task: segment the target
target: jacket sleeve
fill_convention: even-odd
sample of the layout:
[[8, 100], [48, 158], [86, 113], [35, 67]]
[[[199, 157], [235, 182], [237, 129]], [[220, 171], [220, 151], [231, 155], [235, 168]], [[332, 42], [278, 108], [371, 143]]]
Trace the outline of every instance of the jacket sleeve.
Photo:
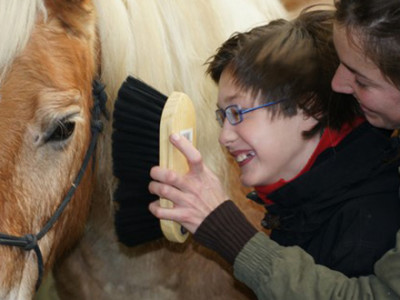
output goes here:
[[259, 299], [272, 299], [289, 300], [304, 299], [308, 300], [349, 299], [357, 300], [362, 299], [379, 300], [400, 299], [400, 230], [397, 234], [397, 246], [385, 254], [375, 265], [375, 275], [355, 278], [349, 278], [342, 274], [315, 263], [311, 256], [297, 246], [291, 247], [283, 247], [274, 242], [265, 234], [257, 231], [248, 221], [232, 201], [226, 201], [214, 210], [202, 223], [194, 235], [195, 240], [218, 253], [233, 265], [235, 277], [254, 291]]
[[397, 246], [385, 254], [375, 265], [375, 275], [355, 278], [349, 278], [341, 273], [331, 270], [321, 265], [315, 264], [311, 256], [297, 246], [291, 247], [284, 247], [280, 246], [263, 233], [258, 233], [252, 237], [235, 259], [234, 268], [234, 274], [236, 278], [244, 283], [254, 291], [259, 299], [286, 299], [290, 300], [301, 299], [313, 300], [336, 299], [374, 299], [378, 300], [395, 299], [400, 299], [400, 230], [397, 234]]

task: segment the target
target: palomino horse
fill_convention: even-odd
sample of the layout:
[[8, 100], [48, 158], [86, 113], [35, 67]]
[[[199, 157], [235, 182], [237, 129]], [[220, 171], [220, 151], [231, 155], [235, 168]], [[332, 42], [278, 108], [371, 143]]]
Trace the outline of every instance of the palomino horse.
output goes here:
[[[0, 299], [30, 299], [43, 273], [50, 269], [54, 262], [64, 251], [77, 242], [83, 231], [89, 212], [94, 180], [93, 168], [89, 167], [78, 174], [82, 164], [95, 167], [85, 156], [91, 140], [92, 83], [97, 73], [98, 56], [95, 20], [95, 14], [88, 0], [75, 5], [65, 1], [2, 1], [0, 5], [0, 25], [1, 29], [0, 60], [0, 251]], [[93, 137], [97, 137], [98, 131], [93, 130]]]
[[[253, 295], [232, 279], [229, 268], [213, 254], [190, 240], [181, 246], [161, 240], [130, 248], [125, 247], [118, 242], [113, 227], [114, 208], [112, 195], [117, 183], [112, 174], [111, 145], [111, 122], [103, 118], [104, 130], [98, 141], [95, 156], [88, 160], [88, 150], [94, 147], [90, 137], [96, 137], [99, 123], [98, 107], [93, 107], [96, 99], [104, 97], [97, 84], [93, 95], [93, 81], [99, 77], [105, 85], [109, 100], [107, 106], [110, 112], [119, 87], [128, 74], [132, 74], [141, 78], [167, 95], [174, 90], [185, 91], [194, 102], [198, 117], [198, 146], [205, 160], [222, 179], [241, 208], [254, 220], [260, 220], [262, 212], [254, 208], [245, 200], [234, 165], [226, 162], [225, 156], [217, 141], [218, 128], [213, 116], [216, 88], [204, 74], [204, 62], [229, 35], [238, 30], [245, 30], [279, 17], [286, 17], [286, 12], [278, 0], [167, 0], [161, 1], [139, 0], [15, 0], [0, 2], [0, 137], [1, 141], [0, 156], [0, 299], [31, 299], [38, 281], [54, 267], [54, 276], [60, 299], [247, 299]], [[80, 169], [87, 164], [86, 171]]]

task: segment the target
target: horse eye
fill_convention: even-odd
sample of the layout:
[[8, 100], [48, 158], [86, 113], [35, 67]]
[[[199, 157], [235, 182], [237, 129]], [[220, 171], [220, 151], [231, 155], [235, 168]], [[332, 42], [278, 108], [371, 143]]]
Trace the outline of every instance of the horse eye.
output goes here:
[[75, 122], [67, 121], [63, 122], [60, 122], [56, 128], [54, 130], [48, 137], [45, 142], [58, 142], [63, 141], [69, 138], [72, 134], [75, 128]]

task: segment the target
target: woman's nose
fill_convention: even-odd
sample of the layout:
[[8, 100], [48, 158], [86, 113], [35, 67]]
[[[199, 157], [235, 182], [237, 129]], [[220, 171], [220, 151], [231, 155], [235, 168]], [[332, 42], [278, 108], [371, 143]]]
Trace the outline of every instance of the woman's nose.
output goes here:
[[353, 88], [354, 80], [354, 74], [349, 70], [344, 65], [340, 64], [336, 71], [331, 83], [332, 89], [337, 92], [342, 93], [348, 94], [352, 94], [354, 90]]

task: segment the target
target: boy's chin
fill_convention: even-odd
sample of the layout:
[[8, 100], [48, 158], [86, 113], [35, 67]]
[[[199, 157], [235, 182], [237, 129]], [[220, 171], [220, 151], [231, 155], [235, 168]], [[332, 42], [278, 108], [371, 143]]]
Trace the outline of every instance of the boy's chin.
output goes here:
[[253, 187], [258, 185], [254, 183], [255, 182], [251, 180], [242, 175], [240, 178], [241, 184], [246, 187]]

